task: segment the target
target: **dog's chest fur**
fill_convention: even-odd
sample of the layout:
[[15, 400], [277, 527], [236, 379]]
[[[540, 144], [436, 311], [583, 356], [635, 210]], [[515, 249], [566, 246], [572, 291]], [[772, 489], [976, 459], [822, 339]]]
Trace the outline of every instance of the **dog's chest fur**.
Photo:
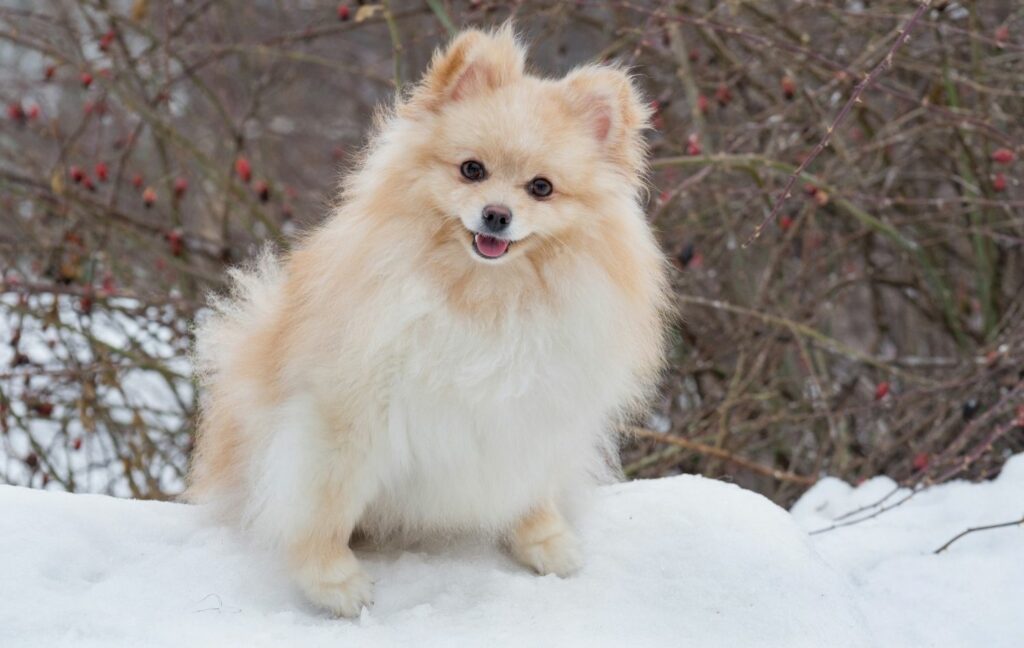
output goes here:
[[616, 336], [613, 313], [623, 306], [607, 281], [589, 280], [552, 306], [512, 312], [495, 326], [485, 327], [438, 304], [428, 287], [404, 291], [406, 298], [393, 303], [389, 327], [394, 333], [389, 350], [391, 368], [381, 424], [376, 433], [371, 455], [380, 478], [380, 494], [369, 509], [363, 526], [384, 531], [482, 527], [500, 530], [544, 497], [564, 495], [568, 487], [591, 481], [585, 473], [601, 472], [611, 437], [611, 408], [630, 381], [629, 367]]

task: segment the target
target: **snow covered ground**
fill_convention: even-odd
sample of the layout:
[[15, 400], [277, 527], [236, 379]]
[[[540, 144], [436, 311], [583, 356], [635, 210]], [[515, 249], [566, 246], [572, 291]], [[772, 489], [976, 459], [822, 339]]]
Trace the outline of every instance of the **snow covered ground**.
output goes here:
[[[850, 576], [871, 629], [881, 646], [992, 647], [1024, 646], [1024, 524], [965, 535], [937, 556], [933, 552], [966, 528], [1019, 520], [1024, 516], [1024, 454], [1010, 458], [996, 480], [982, 483], [954, 482], [918, 492], [907, 502], [875, 518], [810, 537], [816, 550], [828, 563]], [[820, 480], [791, 510], [798, 523], [808, 531], [830, 527], [835, 517], [882, 499], [896, 488], [892, 480], [878, 476], [855, 488], [835, 479]], [[907, 493], [903, 490], [885, 502], [890, 505]], [[858, 517], [871, 514], [875, 509], [868, 509]]]
[[233, 532], [204, 524], [201, 511], [190, 506], [0, 487], [0, 644], [6, 648], [26, 646], [496, 646], [1019, 646], [1024, 635], [1024, 529], [1017, 527], [969, 535], [938, 556], [930, 553], [964, 527], [1012, 519], [1024, 512], [1024, 458], [1013, 458], [997, 481], [984, 484], [948, 484], [920, 494], [896, 510], [854, 526], [808, 537], [805, 531], [828, 526], [836, 515], [877, 499], [893, 486], [878, 478], [855, 489], [830, 479], [814, 487], [789, 514], [760, 496], [729, 484], [688, 476], [603, 487], [582, 527], [589, 561], [581, 574], [567, 580], [530, 575], [492, 547], [471, 544], [386, 554], [362, 553], [376, 586], [376, 604], [357, 621], [331, 620], [308, 608], [288, 584], [275, 560], [247, 546]]

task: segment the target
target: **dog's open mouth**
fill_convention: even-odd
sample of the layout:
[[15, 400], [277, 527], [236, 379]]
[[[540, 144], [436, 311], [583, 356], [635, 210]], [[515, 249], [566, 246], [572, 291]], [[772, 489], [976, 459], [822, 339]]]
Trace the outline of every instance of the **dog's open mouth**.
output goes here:
[[473, 249], [479, 255], [487, 259], [496, 259], [505, 255], [511, 247], [511, 241], [480, 233], [476, 233], [473, 237]]

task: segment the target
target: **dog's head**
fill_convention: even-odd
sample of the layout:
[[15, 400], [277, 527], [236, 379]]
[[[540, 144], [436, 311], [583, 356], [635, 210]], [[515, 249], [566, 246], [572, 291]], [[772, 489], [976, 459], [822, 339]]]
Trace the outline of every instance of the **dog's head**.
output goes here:
[[445, 248], [459, 247], [474, 263], [507, 264], [537, 248], [563, 249], [574, 245], [574, 237], [595, 225], [610, 197], [635, 196], [642, 182], [645, 154], [641, 130], [647, 126], [649, 111], [624, 71], [608, 66], [584, 66], [555, 81], [525, 74], [524, 51], [508, 25], [492, 33], [465, 31], [434, 57], [424, 77], [398, 109], [402, 132], [389, 134], [403, 151], [401, 160], [390, 157], [404, 183], [392, 190], [410, 192], [422, 218], [440, 218], [438, 230]]

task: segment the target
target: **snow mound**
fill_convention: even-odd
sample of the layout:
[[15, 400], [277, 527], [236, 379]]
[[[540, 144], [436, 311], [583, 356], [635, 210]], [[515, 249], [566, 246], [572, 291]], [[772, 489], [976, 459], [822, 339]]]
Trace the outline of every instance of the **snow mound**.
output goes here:
[[[1024, 514], [1024, 454], [1011, 457], [996, 480], [981, 483], [953, 482], [920, 491], [904, 503], [880, 515], [854, 524], [811, 536], [815, 548], [831, 564], [850, 576], [873, 634], [885, 646], [950, 646], [1021, 647], [1024, 643], [1024, 528], [1020, 525], [974, 533], [962, 537], [940, 555], [933, 552], [965, 529], [1017, 520]], [[890, 494], [885, 504], [893, 504], [909, 493], [887, 477], [876, 477], [855, 488], [835, 478], [822, 479], [797, 502], [791, 513], [808, 532], [828, 528], [842, 515], [867, 506], [860, 514], [844, 520], [863, 518], [878, 509], [870, 506]]]
[[603, 487], [582, 527], [588, 562], [580, 574], [570, 579], [532, 576], [493, 547], [469, 543], [433, 551], [360, 554], [376, 586], [376, 604], [357, 621], [328, 619], [308, 607], [290, 586], [275, 559], [250, 548], [230, 530], [204, 525], [202, 511], [186, 505], [136, 501], [0, 487], [0, 642], [5, 646], [228, 646], [232, 645], [375, 646], [825, 646], [863, 646], [871, 644], [848, 584], [821, 561], [789, 514], [759, 495], [716, 481], [686, 476]]

